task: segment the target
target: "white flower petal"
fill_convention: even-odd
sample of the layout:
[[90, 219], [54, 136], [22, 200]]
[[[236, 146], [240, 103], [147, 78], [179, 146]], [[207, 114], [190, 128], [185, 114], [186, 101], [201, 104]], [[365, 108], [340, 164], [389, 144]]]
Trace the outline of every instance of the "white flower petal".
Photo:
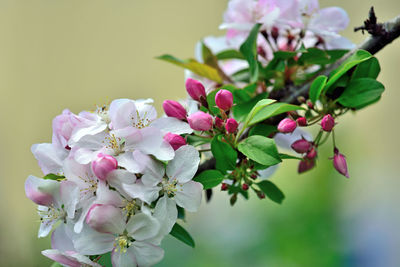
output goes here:
[[160, 229], [157, 235], [149, 241], [154, 244], [159, 245], [164, 237], [170, 233], [174, 224], [175, 224], [177, 219], [178, 213], [175, 201], [171, 199], [165, 195], [159, 199], [156, 205], [154, 212], [154, 217], [159, 221], [160, 225]]
[[97, 255], [104, 254], [112, 250], [114, 246], [115, 236], [111, 234], [100, 233], [94, 230], [85, 224], [80, 234], [74, 234], [72, 238], [75, 249], [81, 254], [86, 255]]
[[169, 162], [166, 169], [167, 176], [171, 179], [177, 179], [180, 183], [184, 183], [191, 180], [195, 174], [198, 168], [199, 162], [200, 164], [200, 159], [198, 151], [194, 147], [189, 145], [185, 145], [176, 150], [174, 159]]
[[122, 184], [122, 187], [127, 194], [131, 197], [133, 198], [137, 198], [149, 204], [157, 199], [159, 195], [159, 190], [160, 192], [161, 188], [157, 186], [149, 187], [150, 186], [145, 186], [142, 182], [138, 180], [136, 183], [132, 184]]
[[126, 249], [126, 252], [121, 251], [116, 249], [113, 249], [111, 256], [112, 264], [113, 266], [118, 267], [135, 267], [138, 265], [137, 264], [134, 253], [132, 247], [130, 247]]
[[118, 234], [122, 234], [125, 228], [125, 217], [123, 214], [121, 209], [114, 207], [116, 206], [110, 205], [94, 204], [90, 209], [85, 220], [88, 225], [97, 231], [103, 233]]
[[167, 133], [169, 132], [180, 135], [181, 134], [189, 134], [193, 132], [188, 123], [172, 117], [164, 117], [157, 119], [151, 123], [151, 126], [160, 129], [163, 133]]
[[63, 223], [61, 223], [53, 232], [51, 236], [51, 247], [60, 251], [74, 251], [75, 249], [69, 234], [69, 229], [67, 229], [67, 225]]
[[152, 266], [161, 261], [164, 256], [164, 250], [161, 248], [152, 244], [144, 242], [136, 241], [134, 243], [133, 241], [132, 249], [136, 258], [136, 259], [138, 266]]
[[66, 211], [69, 218], [72, 219], [75, 217], [75, 213], [76, 207], [79, 201], [80, 191], [79, 187], [73, 182], [71, 181], [63, 180], [62, 182], [61, 180], [60, 191], [61, 205], [64, 205], [64, 210]]
[[183, 184], [178, 184], [177, 186], [177, 190], [175, 194], [175, 200], [177, 204], [185, 209], [190, 212], [196, 212], [200, 206], [202, 197], [203, 185], [197, 182], [191, 181], [188, 182]]
[[63, 160], [67, 157], [68, 153], [66, 149], [57, 147], [55, 145], [47, 143], [41, 144], [36, 144], [31, 147], [31, 151], [36, 159], [38, 160], [38, 163], [42, 170], [45, 175], [50, 173], [57, 174], [62, 173], [62, 168]]
[[136, 240], [142, 241], [153, 237], [157, 234], [160, 228], [160, 224], [159, 223], [156, 219], [149, 215], [144, 213], [140, 213], [135, 215], [131, 217], [126, 226], [126, 229], [131, 237], [132, 237]]

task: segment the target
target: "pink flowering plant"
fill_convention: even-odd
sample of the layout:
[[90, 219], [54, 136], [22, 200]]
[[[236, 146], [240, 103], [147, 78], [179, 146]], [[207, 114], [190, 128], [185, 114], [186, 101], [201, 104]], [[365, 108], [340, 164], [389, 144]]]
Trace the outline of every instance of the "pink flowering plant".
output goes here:
[[336, 129], [342, 115], [349, 111], [356, 112], [380, 100], [385, 87], [376, 79], [380, 71], [379, 62], [372, 54], [378, 51], [374, 39], [381, 38], [388, 43], [397, 37], [386, 25], [377, 23], [373, 10], [362, 28], [373, 36], [359, 48], [338, 33], [348, 26], [349, 19], [345, 11], [339, 7], [319, 8], [318, 0], [230, 0], [220, 28], [228, 30], [225, 36], [204, 38], [196, 47], [196, 59], [182, 60], [170, 55], [163, 55], [158, 58], [186, 69], [185, 87], [189, 97], [183, 101], [167, 100], [162, 104], [165, 114], [159, 117], [151, 99], [118, 99], [94, 111], [75, 114], [66, 109], [53, 120], [53, 142], [32, 145], [32, 151], [43, 172], [43, 177], [28, 176], [25, 186], [26, 196], [37, 204], [41, 222], [38, 237], [44, 237], [51, 234], [51, 249], [43, 251], [43, 255], [65, 266], [151, 266], [162, 260], [164, 252], [160, 245], [164, 237], [170, 234], [193, 248], [195, 242], [181, 224], [186, 212], [196, 212], [201, 204], [203, 191], [208, 202], [214, 190], [226, 191], [233, 206], [240, 197], [248, 199], [252, 193], [261, 200], [266, 198], [280, 204], [284, 199], [284, 194], [269, 178], [284, 160], [298, 160], [298, 172], [302, 173], [315, 168], [319, 159], [324, 160], [329, 157], [319, 157], [318, 149], [332, 138], [332, 165], [341, 175], [350, 178], [346, 160], [335, 140]]

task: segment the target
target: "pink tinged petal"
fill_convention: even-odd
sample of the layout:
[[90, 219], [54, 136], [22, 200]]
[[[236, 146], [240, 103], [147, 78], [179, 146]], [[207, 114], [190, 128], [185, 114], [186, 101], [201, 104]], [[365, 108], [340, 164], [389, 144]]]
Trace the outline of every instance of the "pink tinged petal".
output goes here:
[[53, 232], [51, 236], [51, 247], [60, 251], [71, 251], [75, 250], [70, 235], [69, 236], [70, 231], [67, 227], [69, 226], [65, 225], [67, 224], [61, 223]]
[[114, 266], [123, 267], [133, 267], [137, 266], [136, 258], [135, 257], [134, 252], [131, 247], [130, 247], [126, 249], [126, 252], [125, 252], [115, 249], [114, 248], [111, 254], [112, 265]]
[[70, 257], [74, 258], [75, 259], [83, 265], [80, 266], [89, 266], [98, 267], [102, 267], [102, 266], [90, 260], [89, 258], [74, 251], [67, 251], [65, 254]]
[[165, 195], [159, 199], [156, 205], [154, 212], [154, 217], [159, 221], [160, 225], [160, 229], [156, 236], [149, 240], [152, 243], [159, 245], [164, 237], [170, 233], [174, 224], [176, 223], [178, 213], [175, 201], [171, 199]]
[[120, 129], [132, 126], [132, 121], [136, 119], [137, 113], [137, 111], [135, 103], [133, 100], [125, 99], [118, 99], [113, 101], [110, 105], [109, 112], [110, 119], [113, 127], [113, 129]]
[[200, 164], [200, 159], [198, 151], [193, 146], [187, 145], [181, 147], [175, 151], [175, 155], [174, 159], [169, 162], [166, 170], [167, 176], [171, 179], [177, 179], [180, 183], [184, 183], [191, 180], [194, 176], [198, 168], [199, 162]]
[[133, 173], [139, 173], [143, 170], [142, 163], [135, 160], [134, 155], [135, 154], [131, 152], [127, 152], [117, 156], [116, 158], [119, 164], [119, 166], [124, 168], [130, 172]]
[[127, 194], [131, 197], [133, 198], [137, 198], [149, 204], [154, 201], [159, 197], [159, 192], [161, 189], [161, 187], [155, 186], [149, 187], [151, 186], [146, 186], [140, 181], [135, 182], [137, 183], [131, 184], [123, 184], [122, 187]]
[[96, 203], [99, 204], [107, 204], [112, 205], [116, 207], [121, 207], [123, 202], [122, 198], [117, 191], [111, 190], [109, 188], [106, 184], [106, 183], [102, 181], [98, 183], [98, 185], [96, 193]]
[[80, 234], [75, 234], [72, 238], [73, 243], [76, 250], [80, 253], [84, 255], [97, 255], [106, 253], [111, 251], [114, 247], [115, 235], [111, 234], [106, 234], [98, 232], [93, 229], [85, 224]]
[[63, 161], [68, 155], [68, 151], [62, 147], [57, 147], [52, 144], [44, 143], [42, 144], [36, 144], [31, 147], [31, 150], [34, 156], [38, 161], [40, 167], [45, 175], [52, 173], [56, 174], [58, 173], [62, 173], [62, 167]]
[[164, 250], [161, 248], [152, 244], [145, 242], [144, 242], [137, 241], [133, 242], [132, 247], [131, 247], [134, 254], [135, 255], [138, 266], [152, 266], [161, 261], [164, 256]]
[[67, 212], [67, 216], [72, 219], [75, 217], [75, 213], [76, 207], [79, 201], [80, 191], [79, 187], [73, 182], [65, 180], [63, 180], [62, 182], [61, 180], [60, 190], [60, 194], [61, 202], [64, 206], [64, 210]]
[[58, 193], [60, 187], [60, 183], [56, 181], [47, 179], [42, 179], [31, 175], [27, 179], [25, 183], [25, 192], [27, 197], [34, 202], [39, 205], [47, 206], [51, 204], [55, 201], [54, 195]]
[[86, 217], [86, 223], [91, 227], [97, 231], [103, 233], [122, 233], [124, 230], [125, 224], [123, 215], [121, 209], [114, 207], [116, 206], [110, 205], [95, 204], [91, 206], [91, 207]]
[[172, 117], [165, 117], [157, 119], [151, 123], [151, 126], [159, 129], [163, 132], [165, 133], [170, 132], [176, 134], [189, 134], [193, 132], [188, 123]]
[[74, 267], [81, 267], [82, 265], [81, 263], [74, 258], [70, 257], [55, 249], [48, 249], [50, 250], [46, 250], [42, 251], [42, 255], [46, 256], [48, 258], [65, 266]]
[[[136, 100], [135, 102], [138, 112], [139, 116], [137, 119], [141, 121], [141, 123], [144, 123], [144, 126], [151, 122], [157, 118], [157, 112], [155, 108], [152, 104], [153, 104], [153, 100], [152, 99], [149, 99], [145, 100]], [[140, 126], [140, 122], [138, 120], [139, 124]], [[138, 126], [137, 124], [136, 127]]]
[[183, 184], [177, 184], [177, 190], [175, 194], [175, 200], [178, 206], [183, 207], [183, 208], [190, 212], [196, 212], [201, 204], [203, 185], [197, 182], [191, 181], [188, 182]]
[[126, 229], [128, 232], [129, 236], [130, 236], [136, 240], [142, 241], [153, 237], [156, 236], [160, 228], [160, 224], [159, 223], [156, 219], [149, 215], [144, 213], [139, 213], [130, 218], [130, 219], [126, 225]]
[[341, 8], [337, 7], [328, 7], [321, 10], [312, 17], [309, 23], [309, 29], [317, 33], [331, 35], [329, 34], [334, 34], [346, 29], [349, 23], [349, 18], [345, 10]]

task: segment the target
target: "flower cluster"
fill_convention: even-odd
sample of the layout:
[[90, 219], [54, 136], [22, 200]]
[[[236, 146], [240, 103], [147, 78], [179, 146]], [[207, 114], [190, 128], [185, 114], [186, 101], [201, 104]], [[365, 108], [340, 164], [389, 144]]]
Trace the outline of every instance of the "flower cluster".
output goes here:
[[158, 118], [151, 99], [141, 100], [118, 99], [113, 101], [109, 107], [102, 107], [93, 112], [82, 112], [77, 115], [67, 110], [53, 120], [53, 134], [52, 143], [38, 144], [32, 146], [32, 151], [44, 174], [44, 178], [29, 176], [25, 185], [26, 195], [37, 204], [41, 222], [38, 237], [45, 237], [55, 228], [52, 234], [52, 250], [42, 251], [44, 255], [67, 266], [100, 266], [97, 262], [99, 255], [112, 251], [112, 266], [150, 266], [161, 260], [164, 252], [159, 246], [164, 236], [170, 233], [178, 217], [177, 206], [191, 212], [196, 211], [200, 205], [203, 187], [200, 183], [192, 181], [200, 161], [199, 152], [192, 146], [186, 144], [185, 140], [174, 137], [193, 132], [187, 122], [171, 117]]
[[104, 255], [111, 253], [112, 266], [151, 266], [163, 259], [163, 251], [159, 246], [165, 235], [170, 234], [193, 247], [194, 240], [176, 221], [184, 216], [184, 211], [195, 212], [200, 205], [203, 189], [209, 201], [216, 187], [229, 195], [231, 205], [235, 205], [239, 195], [248, 200], [251, 191], [259, 198], [281, 203], [286, 196], [269, 178], [285, 160], [298, 160], [298, 173], [303, 173], [314, 168], [321, 153], [317, 150], [332, 137], [333, 155], [333, 167], [345, 177], [349, 177], [346, 159], [337, 148], [335, 134], [338, 118], [349, 111], [358, 111], [380, 100], [385, 87], [376, 79], [380, 71], [379, 61], [365, 50], [346, 50], [354, 46], [338, 34], [349, 24], [346, 12], [338, 7], [319, 9], [318, 0], [230, 0], [221, 28], [227, 29], [227, 36], [206, 38], [196, 46], [196, 59], [182, 60], [170, 55], [162, 55], [160, 59], [184, 68], [187, 76], [185, 85], [188, 97], [185, 101], [165, 100], [162, 105], [166, 116], [158, 118], [151, 99], [133, 100], [119, 99], [92, 112], [82, 112], [77, 115], [66, 110], [54, 119], [52, 143], [33, 145], [32, 150], [44, 174], [43, 178], [29, 176], [25, 185], [26, 195], [37, 204], [41, 221], [39, 237], [47, 236], [52, 230], [52, 250], [42, 251], [44, 255], [67, 266], [99, 266]]

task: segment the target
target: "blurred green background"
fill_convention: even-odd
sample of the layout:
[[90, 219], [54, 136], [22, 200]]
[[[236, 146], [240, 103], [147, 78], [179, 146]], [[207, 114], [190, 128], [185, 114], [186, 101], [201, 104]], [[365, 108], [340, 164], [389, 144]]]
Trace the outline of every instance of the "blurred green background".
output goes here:
[[[30, 150], [31, 144], [51, 141], [51, 119], [67, 107], [76, 112], [109, 102], [116, 98], [153, 98], [159, 111], [164, 99], [185, 98], [183, 71], [174, 66], [154, 59], [159, 54], [170, 53], [182, 58], [192, 57], [196, 41], [208, 35], [223, 35], [218, 29], [227, 0], [114, 0], [0, 0], [0, 114], [1, 118], [0, 145], [0, 266], [49, 266], [51, 262], [41, 255], [40, 251], [49, 247], [49, 239], [36, 239], [39, 222], [35, 205], [26, 198], [24, 192], [24, 181], [29, 174], [42, 175]], [[286, 199], [282, 205], [253, 198], [246, 202], [240, 199], [234, 208], [230, 208], [226, 194], [217, 192], [210, 204], [203, 203], [200, 212], [188, 216], [188, 227], [198, 246], [194, 250], [169, 237], [162, 243], [167, 255], [159, 266], [400, 266], [400, 193], [399, 122], [397, 109], [400, 96], [399, 85], [400, 39], [378, 54], [382, 69], [379, 80], [387, 86], [382, 101], [354, 115], [349, 114], [340, 119], [337, 131], [339, 148], [347, 156], [351, 178], [348, 180], [331, 170], [331, 146], [320, 152], [320, 162], [317, 169], [305, 175], [297, 175], [295, 162], [284, 164], [272, 180], [286, 193]], [[375, 6], [379, 20], [387, 20], [400, 13], [400, 0], [328, 1], [321, 0], [321, 6], [338, 5], [348, 10], [351, 22], [345, 36], [358, 43], [366, 37], [359, 33], [352, 33], [352, 27], [361, 25], [371, 5]]]

